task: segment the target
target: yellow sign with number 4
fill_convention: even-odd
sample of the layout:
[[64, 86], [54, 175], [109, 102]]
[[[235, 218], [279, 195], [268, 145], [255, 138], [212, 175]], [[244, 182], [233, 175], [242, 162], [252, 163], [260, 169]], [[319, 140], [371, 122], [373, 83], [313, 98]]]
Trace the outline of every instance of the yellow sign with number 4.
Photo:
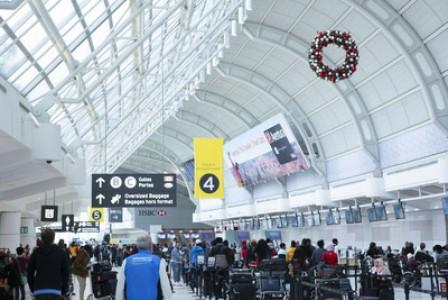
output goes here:
[[194, 176], [195, 184], [194, 192], [195, 198], [202, 199], [224, 198], [224, 183], [223, 179], [224, 175], [223, 162], [223, 152], [224, 138], [194, 138], [194, 162], [195, 172]]

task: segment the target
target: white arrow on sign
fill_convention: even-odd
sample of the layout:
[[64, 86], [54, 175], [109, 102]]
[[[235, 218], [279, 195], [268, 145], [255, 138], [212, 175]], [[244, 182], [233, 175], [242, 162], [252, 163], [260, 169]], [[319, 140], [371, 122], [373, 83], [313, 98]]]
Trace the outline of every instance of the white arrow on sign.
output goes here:
[[105, 196], [101, 194], [100, 194], [96, 196], [96, 198], [99, 202], [100, 205], [102, 205], [102, 202], [105, 198]]
[[102, 188], [103, 183], [105, 183], [105, 179], [101, 177], [99, 177], [96, 181], [96, 183], [98, 183], [99, 188]]
[[65, 220], [66, 224], [66, 226], [69, 226], [70, 224], [71, 219], [68, 215]]

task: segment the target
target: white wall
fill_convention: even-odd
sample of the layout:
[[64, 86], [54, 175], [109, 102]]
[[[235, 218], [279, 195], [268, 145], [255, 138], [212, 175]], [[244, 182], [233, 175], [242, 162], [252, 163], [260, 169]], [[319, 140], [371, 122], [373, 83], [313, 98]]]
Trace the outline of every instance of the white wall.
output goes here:
[[[306, 228], [293, 228], [281, 229], [283, 241], [288, 245], [292, 239], [297, 240], [301, 240], [304, 238], [311, 238], [314, 245], [320, 239], [324, 239], [327, 244], [335, 237], [338, 238], [341, 247], [353, 246], [359, 248], [367, 248], [370, 242], [374, 241], [379, 245], [385, 247], [389, 245], [394, 249], [401, 249], [405, 241], [412, 241], [416, 247], [421, 242], [425, 242], [429, 248], [436, 244], [446, 244], [446, 230], [444, 216], [441, 210], [428, 211], [409, 212], [404, 220], [396, 220], [389, 214], [389, 221], [370, 223], [364, 219], [362, 224], [350, 225], [340, 225], [330, 226], [322, 225], [318, 227]], [[259, 230], [251, 232], [251, 239], [256, 239], [265, 238], [264, 231]]]

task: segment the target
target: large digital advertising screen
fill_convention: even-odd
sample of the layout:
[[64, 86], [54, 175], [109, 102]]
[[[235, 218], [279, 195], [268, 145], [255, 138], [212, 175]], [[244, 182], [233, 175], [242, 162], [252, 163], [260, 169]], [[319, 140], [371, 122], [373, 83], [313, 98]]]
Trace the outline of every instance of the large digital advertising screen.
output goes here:
[[229, 168], [238, 186], [253, 186], [262, 182], [266, 182], [278, 177], [306, 170], [310, 167], [301, 148], [288, 123], [283, 114], [278, 114], [234, 139], [228, 142], [224, 146], [224, 158], [226, 167]]

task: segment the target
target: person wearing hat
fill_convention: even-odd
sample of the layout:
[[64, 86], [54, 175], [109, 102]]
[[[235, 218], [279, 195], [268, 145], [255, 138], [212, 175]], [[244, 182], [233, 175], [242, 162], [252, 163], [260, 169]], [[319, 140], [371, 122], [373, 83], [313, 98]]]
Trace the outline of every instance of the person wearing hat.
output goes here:
[[197, 260], [198, 256], [204, 256], [204, 250], [202, 246], [202, 241], [199, 239], [198, 238], [195, 242], [195, 244], [192, 248], [190, 252], [190, 262], [193, 267], [196, 267], [197, 265]]

